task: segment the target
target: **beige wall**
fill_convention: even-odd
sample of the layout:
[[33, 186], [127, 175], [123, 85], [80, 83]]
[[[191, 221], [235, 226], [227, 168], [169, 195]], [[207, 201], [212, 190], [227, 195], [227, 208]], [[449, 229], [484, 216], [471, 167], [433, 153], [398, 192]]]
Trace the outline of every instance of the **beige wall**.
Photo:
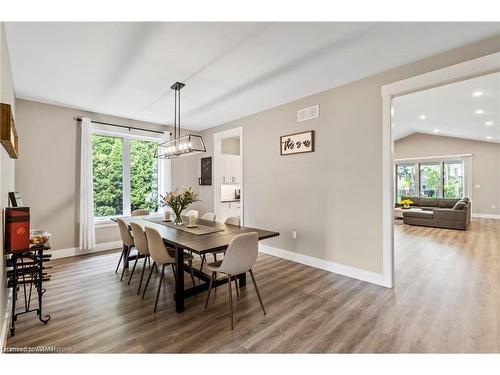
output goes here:
[[[31, 224], [33, 228], [43, 228], [53, 234], [50, 245], [56, 250], [78, 247], [78, 209], [79, 183], [79, 151], [80, 135], [79, 128], [73, 117], [78, 116], [87, 116], [94, 120], [160, 130], [165, 130], [164, 126], [119, 118], [81, 111], [76, 109], [51, 105], [25, 100], [17, 100], [17, 117], [18, 131], [22, 152], [17, 163], [16, 173], [17, 189], [22, 193], [25, 203], [31, 207]], [[96, 243], [104, 243], [119, 240], [119, 234], [116, 226], [96, 229]]]
[[[395, 142], [394, 147], [394, 158], [397, 159], [466, 154], [472, 154], [472, 212], [477, 214], [500, 215], [500, 144], [488, 142], [475, 141], [456, 138], [423, 134], [413, 134]], [[477, 189], [475, 185], [481, 185]]]
[[239, 137], [234, 137], [230, 138], [224, 139], [221, 142], [221, 153], [223, 154], [240, 155], [240, 142]]
[[[382, 272], [382, 113], [381, 86], [385, 84], [492, 53], [500, 51], [500, 34], [498, 36], [383, 73], [230, 122], [202, 133], [207, 144], [207, 154], [176, 160], [172, 162], [173, 184], [189, 184], [198, 190], [202, 201], [198, 206], [202, 214], [207, 211], [213, 211], [213, 188], [209, 186], [198, 186], [197, 179], [200, 173], [199, 158], [212, 155], [213, 132], [237, 126], [243, 126], [244, 189], [244, 219], [246, 225], [274, 229], [281, 233], [280, 237], [264, 241], [271, 246], [379, 273]], [[316, 151], [310, 154], [287, 156], [279, 156], [279, 136], [311, 129], [316, 130]], [[296, 120], [297, 109], [319, 104], [321, 112], [320, 118], [300, 123]], [[297, 231], [297, 240], [292, 239], [292, 231]]]
[[[0, 214], [0, 226], [2, 233], [0, 237], [0, 330], [1, 332], [3, 326], [5, 314], [6, 303], [7, 297], [5, 281], [5, 269], [3, 251], [4, 247], [3, 242], [3, 227], [4, 209], [8, 204], [8, 191], [15, 191], [15, 160], [10, 158], [5, 149], [0, 144]], [[15, 95], [12, 80], [8, 48], [5, 36], [4, 24], [0, 21], [0, 102], [10, 104], [14, 113], [14, 117], [17, 121], [15, 105]], [[0, 345], [4, 344], [0, 341]]]

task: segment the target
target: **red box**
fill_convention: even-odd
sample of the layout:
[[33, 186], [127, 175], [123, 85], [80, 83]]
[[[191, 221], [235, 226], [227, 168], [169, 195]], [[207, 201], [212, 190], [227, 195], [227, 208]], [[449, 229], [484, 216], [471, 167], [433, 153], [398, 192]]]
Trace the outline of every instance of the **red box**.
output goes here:
[[16, 252], [27, 250], [30, 246], [29, 240], [30, 220], [29, 207], [9, 207], [5, 209], [5, 250]]

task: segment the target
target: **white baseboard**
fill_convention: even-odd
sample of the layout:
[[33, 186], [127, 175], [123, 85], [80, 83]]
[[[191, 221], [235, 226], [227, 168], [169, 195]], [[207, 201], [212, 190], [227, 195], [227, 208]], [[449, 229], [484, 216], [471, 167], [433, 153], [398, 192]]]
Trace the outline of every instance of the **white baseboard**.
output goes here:
[[474, 214], [474, 212], [471, 216], [472, 218], [476, 218], [493, 219], [500, 219], [500, 215], [492, 214]]
[[106, 251], [114, 249], [121, 249], [123, 245], [121, 241], [112, 241], [114, 242], [101, 243], [97, 244], [95, 248], [90, 250], [81, 250], [77, 247], [55, 250], [51, 250], [47, 252], [52, 255], [52, 259], [56, 259], [74, 256], [84, 255], [99, 252]]
[[309, 256], [281, 249], [273, 247], [267, 245], [259, 244], [259, 251], [263, 253], [271, 255], [313, 267], [356, 279], [387, 287], [389, 287], [384, 280], [383, 274], [364, 270], [357, 268]]
[[5, 312], [4, 319], [1, 330], [0, 337], [1, 348], [0, 352], [4, 352], [7, 344], [7, 339], [10, 333], [11, 308], [10, 305], [12, 302], [12, 291], [11, 289], [7, 289], [9, 294], [8, 295], [7, 301], [5, 307]]

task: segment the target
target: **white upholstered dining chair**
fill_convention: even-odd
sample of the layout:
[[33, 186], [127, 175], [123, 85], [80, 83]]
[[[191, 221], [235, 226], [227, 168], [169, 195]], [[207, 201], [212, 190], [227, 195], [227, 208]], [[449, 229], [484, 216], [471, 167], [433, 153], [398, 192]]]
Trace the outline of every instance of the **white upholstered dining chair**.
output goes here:
[[[129, 261], [127, 259], [131, 249], [134, 245], [134, 240], [130, 232], [126, 223], [123, 219], [118, 218], [117, 221], [119, 228], [120, 237], [123, 244], [122, 252], [119, 261], [115, 270], [116, 274], [123, 258], [124, 265]], [[125, 268], [124, 266], [121, 274], [120, 281], [122, 280], [124, 274]]]
[[231, 240], [227, 249], [223, 260], [206, 265], [212, 273], [208, 292], [205, 305], [205, 310], [207, 309], [213, 282], [216, 278], [216, 273], [222, 273], [227, 275], [228, 279], [228, 289], [230, 310], [231, 330], [234, 328], [233, 319], [232, 286], [232, 279], [241, 274], [249, 272], [264, 315], [267, 315], [256, 283], [252, 268], [257, 259], [258, 253], [258, 235], [255, 231], [238, 235]]
[[199, 216], [199, 212], [196, 210], [189, 210], [186, 214], [186, 216], [194, 216], [196, 218], [200, 217]]
[[151, 213], [148, 210], [144, 209], [138, 209], [131, 212], [131, 216], [143, 216], [148, 215]]
[[216, 221], [216, 215], [215, 213], [207, 212], [209, 213], [205, 213], [202, 217], [203, 220], [212, 221]]
[[[155, 228], [145, 227], [146, 236], [150, 255], [154, 262], [153, 266], [150, 271], [142, 297], [144, 298], [145, 293], [151, 277], [153, 269], [157, 266], [162, 266], [157, 292], [154, 310], [156, 313], [158, 300], [164, 277], [164, 270], [167, 265], [171, 265], [175, 281], [176, 272], [180, 272], [180, 277], [183, 277], [184, 270], [175, 270], [175, 255], [173, 250], [166, 247], [160, 234]], [[184, 258], [189, 264], [191, 272], [191, 278], [194, 286], [196, 286], [192, 266], [193, 256], [187, 253], [184, 253]]]
[[[141, 225], [137, 223], [131, 222], [130, 226], [132, 230], [132, 234], [134, 239], [134, 244], [136, 249], [138, 253], [144, 255], [144, 261], [140, 280], [138, 288], [137, 295], [139, 295], [142, 284], [143, 279], [147, 261], [150, 259], [150, 255], [148, 243], [145, 231]], [[133, 268], [128, 281], [129, 286], [139, 257], [138, 255], [134, 263]]]
[[242, 225], [240, 223], [240, 216], [231, 216], [227, 218], [226, 217], [225, 224], [233, 225], [238, 226]]

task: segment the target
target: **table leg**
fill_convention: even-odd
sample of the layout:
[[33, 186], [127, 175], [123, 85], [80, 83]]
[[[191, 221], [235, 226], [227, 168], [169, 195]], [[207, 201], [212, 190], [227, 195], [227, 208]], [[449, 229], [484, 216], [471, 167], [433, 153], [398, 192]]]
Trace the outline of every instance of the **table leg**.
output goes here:
[[238, 276], [239, 281], [238, 283], [240, 288], [245, 287], [246, 285], [246, 273], [246, 272], [239, 275]]
[[15, 255], [12, 255], [11, 260], [12, 258], [13, 264], [13, 269], [12, 286], [13, 290], [12, 299], [11, 325], [10, 330], [11, 336], [14, 336], [15, 332], [16, 309], [17, 291], [17, 259]]
[[185, 310], [184, 305], [184, 250], [176, 245], [174, 249], [175, 251], [175, 262], [177, 271], [175, 277], [176, 277], [175, 290], [175, 296], [176, 312], [179, 313], [183, 312]]

